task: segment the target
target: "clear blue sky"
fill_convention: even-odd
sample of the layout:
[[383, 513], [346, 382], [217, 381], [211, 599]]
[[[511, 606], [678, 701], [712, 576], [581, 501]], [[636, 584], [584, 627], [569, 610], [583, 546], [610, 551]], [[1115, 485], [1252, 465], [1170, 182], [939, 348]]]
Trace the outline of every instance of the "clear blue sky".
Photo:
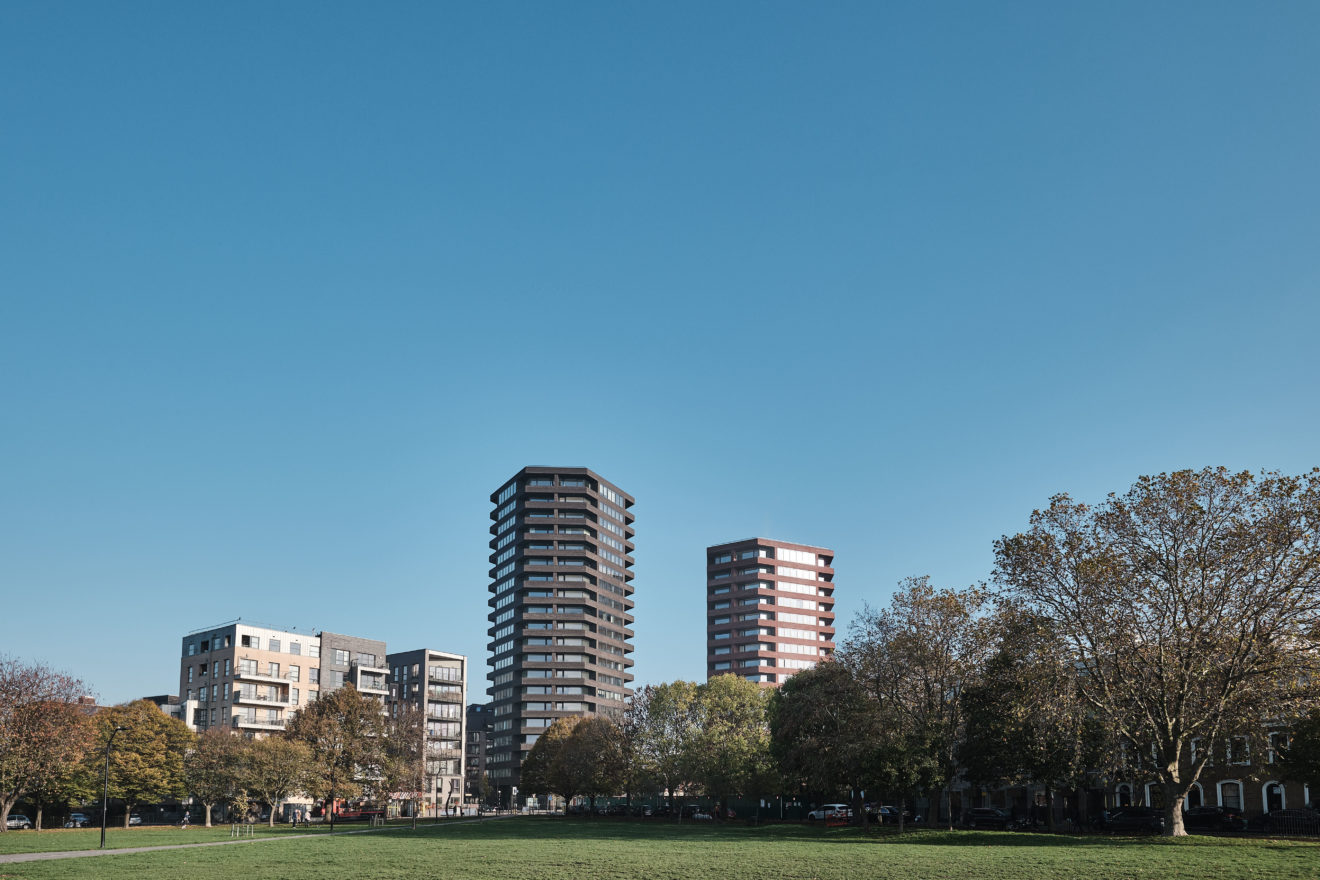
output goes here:
[[233, 618], [382, 637], [396, 650], [425, 646], [467, 653], [484, 676], [489, 493], [524, 464], [588, 465], [637, 497], [637, 681], [704, 676], [703, 549], [758, 534], [835, 547], [841, 630], [864, 602], [879, 606], [908, 574], [959, 587], [988, 577], [993, 543], [1059, 490], [1093, 501], [1147, 473], [1208, 465], [1300, 472], [1318, 464], [1317, 325], [1320, 314], [1320, 8], [1317, 3], [236, 3], [232, 4], [11, 2], [0, 5], [0, 649], [82, 676], [106, 702], [174, 690], [182, 633]]

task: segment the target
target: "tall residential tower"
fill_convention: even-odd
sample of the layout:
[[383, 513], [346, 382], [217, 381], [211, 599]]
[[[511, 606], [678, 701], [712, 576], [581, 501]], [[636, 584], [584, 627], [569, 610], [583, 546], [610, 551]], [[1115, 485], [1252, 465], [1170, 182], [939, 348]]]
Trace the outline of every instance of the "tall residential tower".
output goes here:
[[520, 763], [543, 730], [557, 718], [571, 715], [620, 714], [630, 693], [632, 632], [633, 498], [587, 468], [526, 467], [492, 493], [489, 637], [492, 728], [487, 760], [491, 782], [499, 789], [502, 803], [509, 803], [518, 784]]
[[777, 686], [799, 670], [813, 666], [834, 653], [833, 551], [826, 548], [754, 537], [707, 548], [707, 676], [732, 673], [768, 686]]

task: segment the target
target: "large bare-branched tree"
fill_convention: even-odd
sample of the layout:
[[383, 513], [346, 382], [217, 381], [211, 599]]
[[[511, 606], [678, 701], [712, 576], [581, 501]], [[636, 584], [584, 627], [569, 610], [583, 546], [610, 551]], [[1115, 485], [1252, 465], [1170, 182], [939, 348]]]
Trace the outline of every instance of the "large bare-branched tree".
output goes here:
[[1081, 693], [1134, 753], [1153, 758], [1153, 771], [1163, 788], [1167, 835], [1184, 835], [1180, 805], [1208, 760], [1231, 736], [1263, 737], [1269, 723], [1287, 719], [1304, 705], [1306, 673], [1314, 668], [1320, 601], [1320, 471], [1297, 477], [1268, 473], [1258, 476], [1211, 468], [1143, 477], [1128, 491], [1092, 508], [1061, 494], [1032, 516], [1029, 531], [996, 542], [996, 578], [1008, 594], [1028, 609], [1049, 619], [1078, 664]]
[[0, 657], [0, 833], [4, 832], [9, 811], [24, 793], [39, 790], [81, 759], [91, 740], [82, 699], [89, 693], [81, 681], [39, 664], [26, 663], [13, 658]]

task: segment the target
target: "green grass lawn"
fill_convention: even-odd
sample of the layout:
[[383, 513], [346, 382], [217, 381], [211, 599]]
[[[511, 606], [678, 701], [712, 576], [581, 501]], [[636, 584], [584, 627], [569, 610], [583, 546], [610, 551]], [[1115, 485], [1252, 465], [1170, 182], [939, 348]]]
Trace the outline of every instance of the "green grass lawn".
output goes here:
[[[797, 826], [717, 827], [656, 821], [643, 822], [531, 818], [437, 827], [401, 828], [354, 835], [265, 841], [251, 844], [18, 864], [0, 864], [0, 879], [89, 878], [101, 880], [165, 880], [245, 877], [296, 880], [386, 880], [441, 877], [480, 880], [754, 880], [793, 878], [828, 880], [1093, 880], [1148, 878], [1155, 880], [1228, 880], [1320, 878], [1320, 843], [1195, 837], [1180, 840], [1058, 836], [984, 832], [914, 832], [902, 836]], [[217, 829], [185, 835], [195, 839], [229, 833]], [[186, 833], [177, 832], [165, 842], [178, 842]]]

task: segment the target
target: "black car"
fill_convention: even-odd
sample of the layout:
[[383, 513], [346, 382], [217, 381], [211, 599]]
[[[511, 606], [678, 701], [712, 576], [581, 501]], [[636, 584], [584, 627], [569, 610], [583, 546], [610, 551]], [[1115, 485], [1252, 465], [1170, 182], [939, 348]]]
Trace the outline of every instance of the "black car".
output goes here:
[[1233, 808], [1214, 806], [1202, 806], [1183, 810], [1183, 822], [1186, 829], [1205, 831], [1241, 831], [1246, 829], [1248, 823], [1241, 811]]
[[969, 828], [995, 829], [1002, 830], [1016, 830], [1020, 825], [1008, 811], [991, 807], [980, 807], [971, 809], [967, 815], [966, 823]]
[[606, 814], [610, 816], [627, 816], [629, 812], [628, 806], [625, 804], [612, 804], [606, 810]]
[[1137, 806], [1127, 806], [1104, 814], [1101, 824], [1104, 830], [1116, 833], [1163, 833], [1165, 825], [1163, 810], [1151, 807]]
[[1251, 830], [1259, 830], [1269, 834], [1288, 835], [1320, 835], [1320, 813], [1309, 809], [1278, 809], [1252, 817], [1250, 824]]

